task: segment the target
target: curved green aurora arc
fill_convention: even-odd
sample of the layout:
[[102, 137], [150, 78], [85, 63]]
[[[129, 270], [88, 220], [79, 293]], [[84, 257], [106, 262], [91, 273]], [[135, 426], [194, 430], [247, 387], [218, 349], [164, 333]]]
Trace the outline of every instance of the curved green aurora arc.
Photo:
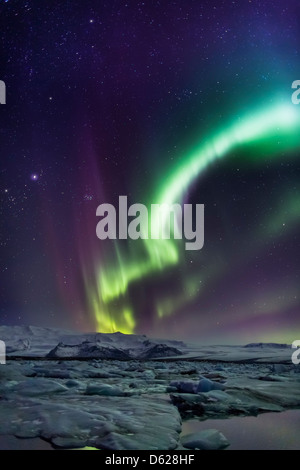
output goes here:
[[[174, 166], [173, 171], [163, 177], [156, 193], [150, 203], [164, 203], [171, 204], [182, 201], [185, 193], [193, 182], [209, 168], [216, 160], [225, 158], [236, 148], [249, 145], [254, 145], [255, 151], [253, 158], [261, 157], [263, 163], [265, 154], [274, 156], [280, 150], [291, 150], [300, 146], [300, 114], [294, 105], [280, 104], [261, 111], [249, 113], [245, 118], [240, 118], [209, 138], [202, 144], [191, 151], [184, 159]], [[115, 245], [116, 259], [108, 267], [102, 266], [95, 266], [95, 281], [92, 286], [86, 277], [85, 282], [86, 292], [90, 309], [95, 319], [97, 331], [110, 332], [120, 331], [124, 333], [131, 333], [135, 332], [137, 321], [136, 315], [129, 291], [133, 284], [146, 281], [153, 274], [157, 274], [178, 264], [184, 253], [183, 240], [161, 240], [146, 239], [128, 243], [128, 250], [126, 254], [119, 248], [117, 240]], [[156, 319], [172, 314], [172, 299], [168, 298], [157, 306]], [[193, 278], [186, 283], [186, 294], [175, 300], [182, 305], [195, 292]], [[137, 244], [141, 248], [137, 251]]]

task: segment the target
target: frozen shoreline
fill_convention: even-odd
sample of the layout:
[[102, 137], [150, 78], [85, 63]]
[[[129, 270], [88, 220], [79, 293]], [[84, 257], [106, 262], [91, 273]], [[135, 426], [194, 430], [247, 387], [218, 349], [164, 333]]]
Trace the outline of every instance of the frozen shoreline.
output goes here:
[[[112, 450], [139, 449], [152, 450], [157, 449], [166, 450], [192, 448], [225, 448], [231, 444], [218, 430], [207, 429], [190, 437], [182, 436], [182, 420], [215, 420], [256, 416], [262, 413], [278, 412], [300, 408], [300, 368], [291, 362], [291, 350], [288, 345], [264, 344], [253, 344], [246, 346], [207, 346], [191, 347], [182, 342], [150, 339], [142, 335], [102, 334], [80, 335], [57, 330], [28, 327], [0, 327], [0, 334], [7, 343], [8, 353], [6, 365], [0, 365], [0, 436], [6, 436], [7, 442], [16, 438], [28, 439], [29, 447], [34, 439], [42, 439], [57, 448], [78, 448], [89, 447]], [[175, 350], [179, 355], [173, 356]]]

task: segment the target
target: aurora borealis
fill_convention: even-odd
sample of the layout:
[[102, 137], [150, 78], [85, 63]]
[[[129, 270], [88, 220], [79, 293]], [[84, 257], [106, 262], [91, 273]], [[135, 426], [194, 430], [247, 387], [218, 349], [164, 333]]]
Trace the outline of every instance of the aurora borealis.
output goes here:
[[[194, 179], [200, 176], [205, 169], [217, 159], [226, 156], [234, 146], [257, 141], [264, 138], [268, 138], [270, 134], [278, 139], [286, 133], [300, 132], [300, 116], [291, 105], [272, 108], [268, 111], [253, 115], [243, 122], [223, 132], [202, 148], [195, 150], [170, 178], [166, 178], [166, 183], [161, 196], [157, 198], [157, 202], [170, 204], [182, 201], [183, 193], [187, 190]], [[121, 316], [117, 323], [110, 324], [110, 313], [105, 314], [105, 306], [117, 299], [121, 298], [123, 303], [131, 283], [135, 281], [139, 281], [153, 273], [162, 271], [169, 266], [176, 265], [184, 255], [180, 257], [177, 246], [180, 242], [173, 240], [148, 240], [143, 240], [145, 250], [144, 255], [136, 257], [133, 252], [126, 262], [119, 256], [117, 265], [110, 270], [99, 269], [99, 276], [96, 289], [98, 293], [98, 300], [91, 291], [87, 296], [92, 298], [92, 309], [96, 312], [100, 331], [108, 329], [108, 332], [118, 330], [120, 324], [122, 329], [132, 333], [135, 325], [133, 312], [130, 306], [126, 305], [124, 309], [118, 305], [117, 312], [112, 315], [113, 323], [116, 315]], [[163, 307], [156, 309], [160, 318], [166, 314]], [[191, 292], [187, 289], [185, 301], [188, 302]], [[174, 295], [168, 295], [167, 304]], [[176, 308], [176, 300], [170, 312]]]
[[[1, 155], [1, 323], [65, 327], [86, 331], [137, 333], [202, 341], [239, 344], [248, 341], [292, 342], [300, 334], [299, 299], [299, 195], [300, 107], [291, 102], [292, 82], [299, 78], [299, 9], [295, 0], [282, 5], [271, 2], [163, 2], [116, 2], [110, 4], [87, 1], [46, 2], [42, 8], [37, 0], [24, 2], [10, 0], [0, 3], [2, 40], [1, 75], [7, 86], [7, 104], [0, 108], [3, 141]], [[99, 240], [96, 235], [96, 208], [105, 202], [117, 206], [120, 195], [127, 195], [129, 204], [205, 204], [205, 244], [201, 251], [186, 251], [183, 240]]]

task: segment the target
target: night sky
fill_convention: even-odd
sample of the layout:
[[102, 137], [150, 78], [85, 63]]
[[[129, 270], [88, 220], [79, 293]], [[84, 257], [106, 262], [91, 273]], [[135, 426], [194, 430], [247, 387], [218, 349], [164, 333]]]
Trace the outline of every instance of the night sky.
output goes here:
[[[28, 1], [0, 0], [0, 79], [6, 81], [7, 105], [0, 105], [0, 228], [0, 323], [11, 325], [31, 324], [89, 331], [136, 333], [206, 342], [240, 344], [251, 341], [290, 342], [300, 337], [299, 247], [300, 209], [300, 107], [291, 103], [292, 82], [300, 78], [300, 9], [298, 0], [275, 1], [109, 1]], [[127, 195], [129, 203], [185, 202], [205, 205], [205, 244], [201, 251], [186, 251], [182, 240], [99, 240], [96, 235], [96, 208], [103, 203], [118, 205], [119, 195]]]

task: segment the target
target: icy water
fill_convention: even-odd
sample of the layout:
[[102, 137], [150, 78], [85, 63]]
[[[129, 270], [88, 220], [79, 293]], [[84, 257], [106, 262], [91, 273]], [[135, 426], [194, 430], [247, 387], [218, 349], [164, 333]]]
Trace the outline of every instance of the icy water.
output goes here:
[[[216, 429], [222, 432], [231, 444], [227, 449], [232, 450], [300, 450], [300, 410], [290, 410], [282, 413], [268, 413], [262, 414], [257, 417], [239, 417], [228, 419], [214, 419], [203, 421], [194, 419], [183, 422], [182, 431], [182, 435], [196, 432], [207, 429]], [[24, 449], [39, 450], [49, 450], [53, 449], [49, 443], [39, 439], [18, 439], [12, 436], [0, 436], [0, 450], [20, 450]]]
[[230, 450], [300, 450], [300, 410], [289, 410], [289, 411], [278, 413], [269, 413], [261, 414], [256, 417], [238, 417], [227, 419], [212, 419], [204, 421], [200, 421], [195, 419], [183, 422], [182, 435], [197, 432], [208, 429], [216, 429], [223, 433], [231, 444], [227, 449]]
[[52, 446], [48, 443], [38, 438], [30, 439], [19, 439], [13, 436], [0, 436], [0, 450], [53, 450]]

